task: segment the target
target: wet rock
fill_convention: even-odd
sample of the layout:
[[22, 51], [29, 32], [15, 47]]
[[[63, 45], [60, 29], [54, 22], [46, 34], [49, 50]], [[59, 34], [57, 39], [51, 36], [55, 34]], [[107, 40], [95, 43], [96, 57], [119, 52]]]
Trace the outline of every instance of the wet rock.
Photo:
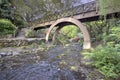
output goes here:
[[9, 52], [0, 52], [0, 56], [2, 57], [11, 56], [14, 54], [15, 54], [17, 53]]
[[19, 53], [19, 51], [12, 48], [3, 48], [5, 49], [1, 49], [0, 52], [0, 56], [3, 57], [12, 56], [20, 54]]

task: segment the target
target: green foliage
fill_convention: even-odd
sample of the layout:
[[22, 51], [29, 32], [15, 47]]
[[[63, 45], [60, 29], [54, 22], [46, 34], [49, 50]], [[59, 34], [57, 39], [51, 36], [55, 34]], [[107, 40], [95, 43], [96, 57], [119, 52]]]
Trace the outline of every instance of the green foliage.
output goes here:
[[62, 1], [60, 0], [52, 0], [53, 3], [60, 3]]
[[91, 41], [93, 42], [97, 41], [101, 41], [103, 38], [103, 33], [108, 33], [106, 32], [110, 30], [108, 29], [109, 27], [108, 23], [104, 22], [106, 21], [98, 20], [100, 21], [95, 21], [86, 23], [87, 28], [91, 37]]
[[57, 42], [58, 43], [62, 43], [63, 45], [69, 43], [69, 41], [70, 43], [69, 38], [62, 34], [59, 34], [57, 37], [56, 43]]
[[120, 0], [98, 0], [99, 4], [100, 12], [101, 15], [105, 15], [110, 11], [120, 11], [120, 7], [119, 9], [120, 5]]
[[[22, 14], [21, 16], [21, 12], [18, 11], [20, 10], [15, 9], [15, 7], [12, 1], [13, 0], [0, 0], [0, 18], [3, 18], [11, 20], [13, 24], [14, 23], [17, 27], [22, 27], [27, 25], [25, 19], [24, 21]], [[14, 8], [13, 9], [13, 7], [14, 7]]]
[[77, 37], [81, 38], [80, 37], [82, 38], [84, 36], [82, 36], [80, 31], [79, 28], [73, 25], [69, 25], [64, 27], [63, 27], [59, 33], [57, 37], [57, 42], [63, 43], [64, 44], [68, 43], [73, 39]]
[[61, 33], [65, 34], [67, 38], [68, 37], [71, 38], [77, 36], [77, 34], [79, 30], [76, 26], [72, 25], [68, 25], [70, 26], [65, 26], [65, 27], [61, 29]]
[[115, 44], [120, 44], [120, 25], [119, 24], [116, 26], [111, 28], [109, 34], [110, 35], [105, 35], [104, 38], [104, 43], [113, 43], [114, 45], [113, 46], [117, 45]]
[[0, 19], [0, 35], [1, 35], [14, 34], [16, 30], [16, 26], [13, 24], [12, 23], [12, 22], [6, 19]]
[[72, 7], [74, 4], [72, 3], [78, 3], [79, 1], [79, 4], [81, 0], [64, 0], [66, 1], [58, 0], [34, 0], [36, 1], [32, 0], [11, 0], [12, 4], [15, 6], [19, 13], [21, 13], [21, 15], [29, 20], [30, 20], [31, 16], [33, 19], [35, 15], [35, 18], [37, 16], [41, 16], [43, 19], [43, 21], [45, 17], [46, 19], [46, 15], [48, 15], [50, 16], [47, 16], [47, 18], [48, 20], [48, 17], [51, 17], [50, 14], [52, 14], [58, 11], [60, 11], [64, 9]]
[[[92, 65], [96, 67], [104, 76], [105, 74], [105, 77], [110, 78], [116, 78], [120, 76], [120, 24], [118, 23], [119, 21], [119, 20], [114, 23], [115, 24], [117, 25], [110, 25], [108, 22], [107, 25], [103, 25], [104, 27], [100, 33], [101, 36], [102, 34], [101, 41], [103, 37], [103, 42], [104, 42], [103, 46], [99, 46], [90, 52], [90, 54], [88, 54], [89, 56], [92, 60]], [[97, 33], [96, 37], [98, 35]]]
[[[45, 21], [49, 19], [51, 17], [50, 14], [52, 14], [56, 12], [57, 11], [61, 11], [63, 9], [71, 7], [73, 4], [74, 3], [80, 2], [80, 0], [68, 0], [64, 1], [60, 0], [0, 0], [0, 18], [3, 18], [11, 20], [17, 27], [21, 28], [27, 26], [28, 26], [28, 22], [30, 22], [30, 21], [35, 19], [36, 20], [37, 15], [39, 19], [40, 16], [40, 18], [42, 17], [43, 22], [45, 19]], [[31, 23], [33, 22], [34, 24], [33, 20]]]
[[[89, 54], [91, 59], [93, 60], [93, 64], [92, 62], [93, 66], [94, 66], [104, 75], [106, 76], [104, 77], [111, 78], [116, 78], [120, 76], [120, 53], [116, 47], [112, 47], [106, 46], [102, 47], [104, 46], [98, 46], [96, 49], [92, 50], [93, 51]], [[120, 47], [120, 44], [119, 45]]]
[[111, 20], [102, 21], [102, 20], [90, 22], [86, 23], [86, 25], [91, 37], [91, 41], [93, 42], [98, 41], [102, 41], [106, 43], [107, 42], [111, 42], [112, 41], [116, 43], [119, 43], [120, 41], [120, 34], [119, 36], [120, 32], [120, 27], [119, 20], [115, 19], [116, 20], [113, 19], [109, 19]]
[[2, 0], [0, 0], [0, 5], [2, 2]]
[[35, 37], [35, 32], [30, 29], [26, 31], [25, 36], [26, 37], [31, 38]]
[[13, 12], [11, 8], [11, 2], [10, 4], [9, 0], [1, 0], [0, 3], [0, 18], [6, 18], [10, 19], [11, 15], [12, 17], [12, 12]]
[[24, 20], [20, 13], [17, 11], [14, 12], [14, 18], [13, 16], [12, 22], [16, 25], [17, 25], [18, 28], [22, 28], [27, 26], [28, 24], [28, 22]]

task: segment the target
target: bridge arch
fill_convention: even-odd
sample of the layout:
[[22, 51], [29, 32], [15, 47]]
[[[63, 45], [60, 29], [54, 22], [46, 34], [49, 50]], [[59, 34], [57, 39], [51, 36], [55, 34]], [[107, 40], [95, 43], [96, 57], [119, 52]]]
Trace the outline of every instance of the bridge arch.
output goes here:
[[[90, 35], [89, 34], [87, 28], [78, 20], [70, 17], [68, 18], [63, 18], [59, 19], [54, 23], [51, 25], [46, 35], [46, 41], [48, 41], [49, 37], [50, 34], [53, 28], [57, 25], [64, 22], [68, 22], [73, 24], [77, 26], [78, 28], [79, 26], [79, 28], [83, 34], [84, 40], [83, 45], [83, 49], [90, 49], [91, 47]], [[56, 29], [55, 37], [56, 35], [58, 30], [62, 29], [60, 28], [59, 27], [57, 31]], [[53, 37], [54, 37], [54, 36], [53, 35]]]

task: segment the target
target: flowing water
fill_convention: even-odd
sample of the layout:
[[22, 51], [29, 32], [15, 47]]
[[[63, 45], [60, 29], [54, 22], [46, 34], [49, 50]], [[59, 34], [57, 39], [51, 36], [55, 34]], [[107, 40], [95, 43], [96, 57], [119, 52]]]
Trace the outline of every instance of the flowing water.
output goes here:
[[80, 67], [81, 63], [81, 57], [80, 53], [82, 49], [80, 45], [78, 44], [69, 44], [71, 45], [61, 46], [59, 45], [52, 48], [48, 50], [44, 51], [39, 50], [38, 47], [30, 48], [24, 48], [20, 53], [20, 48], [19, 50], [19, 54], [12, 56], [2, 57], [0, 60], [0, 80], [87, 80], [91, 80], [90, 78], [88, 79], [88, 76], [86, 74], [87, 72], [88, 71], [81, 66]]

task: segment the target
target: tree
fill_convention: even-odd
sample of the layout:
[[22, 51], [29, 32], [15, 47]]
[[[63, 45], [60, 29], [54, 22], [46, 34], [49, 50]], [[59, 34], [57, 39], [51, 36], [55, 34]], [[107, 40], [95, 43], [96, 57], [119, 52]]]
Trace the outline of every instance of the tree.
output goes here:
[[79, 4], [81, 0], [11, 0], [14, 5], [21, 14], [22, 16], [29, 19], [33, 18], [37, 19], [38, 18], [43, 18], [41, 17], [51, 14], [55, 14], [53, 13], [58, 12], [62, 10], [62, 9], [71, 8], [73, 5], [74, 7], [74, 4], [79, 2]]
[[8, 0], [0, 0], [0, 18], [3, 18], [12, 19], [13, 13], [12, 15], [13, 12], [10, 1]]
[[100, 9], [100, 13], [103, 15], [107, 15], [105, 14], [109, 13], [109, 11], [119, 11], [120, 13], [120, 0], [98, 0]]

